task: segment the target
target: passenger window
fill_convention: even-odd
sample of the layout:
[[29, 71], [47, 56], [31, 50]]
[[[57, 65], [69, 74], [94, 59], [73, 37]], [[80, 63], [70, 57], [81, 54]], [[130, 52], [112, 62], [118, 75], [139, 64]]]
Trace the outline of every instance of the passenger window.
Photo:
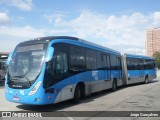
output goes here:
[[59, 52], [58, 54], [57, 52], [55, 63], [55, 71], [54, 69], [55, 73], [56, 74], [61, 74], [68, 73], [68, 66], [67, 53]]
[[96, 51], [88, 49], [86, 49], [86, 66], [88, 70], [96, 70], [97, 68], [97, 60], [96, 57], [97, 59], [96, 55]]
[[86, 69], [85, 60], [85, 49], [81, 47], [77, 46], [70, 46], [70, 50], [69, 61], [69, 67], [71, 74], [73, 72], [77, 72], [77, 73], [81, 71], [84, 71]]

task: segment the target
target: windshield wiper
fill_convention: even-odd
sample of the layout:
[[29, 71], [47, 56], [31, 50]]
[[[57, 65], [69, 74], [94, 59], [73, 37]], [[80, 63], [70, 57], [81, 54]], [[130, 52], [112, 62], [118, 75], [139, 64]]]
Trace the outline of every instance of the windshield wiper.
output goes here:
[[25, 77], [29, 85], [31, 86], [31, 83], [28, 77]]

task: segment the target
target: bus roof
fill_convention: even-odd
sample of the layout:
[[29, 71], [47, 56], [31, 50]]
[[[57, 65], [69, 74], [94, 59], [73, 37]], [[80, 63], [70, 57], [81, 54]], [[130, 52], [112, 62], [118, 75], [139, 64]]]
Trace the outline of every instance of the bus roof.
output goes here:
[[101, 51], [105, 51], [112, 52], [112, 53], [120, 55], [120, 52], [117, 51], [103, 46], [90, 42], [82, 39], [76, 38], [78, 37], [64, 36], [50, 36], [46, 37], [43, 37], [37, 38], [27, 41], [21, 42], [19, 45], [33, 44], [44, 43], [50, 42], [54, 40], [64, 39], [62, 40], [66, 39], [64, 40], [72, 40], [76, 41], [80, 43], [82, 43], [82, 45], [86, 45], [94, 47], [100, 49]]
[[52, 40], [61, 39], [67, 39], [74, 40], [78, 41], [78, 38], [74, 37], [64, 36], [49, 36], [45, 37], [42, 37], [36, 38], [26, 41], [21, 42], [20, 45], [26, 45], [31, 44], [44, 43], [51, 42]]
[[153, 58], [148, 56], [142, 55], [138, 55], [130, 54], [126, 54], [125, 53], [126, 57], [135, 58], [148, 59], [155, 59]]

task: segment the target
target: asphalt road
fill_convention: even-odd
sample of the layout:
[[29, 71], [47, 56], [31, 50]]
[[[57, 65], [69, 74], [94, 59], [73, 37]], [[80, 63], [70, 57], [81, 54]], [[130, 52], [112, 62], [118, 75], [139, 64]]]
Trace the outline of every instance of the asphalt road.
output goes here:
[[[79, 104], [75, 104], [70, 101], [66, 101], [61, 103], [50, 105], [41, 106], [27, 105], [23, 105], [6, 101], [4, 97], [4, 83], [0, 82], [0, 97], [1, 95], [0, 104], [0, 111], [35, 111], [33, 112], [46, 111], [50, 112], [57, 111], [97, 111], [96, 115], [95, 116], [102, 113], [101, 111], [160, 111], [160, 77], [159, 77], [147, 84], [137, 84], [125, 87], [122, 87], [117, 90], [118, 91], [112, 92], [108, 90], [97, 93], [96, 93], [81, 100]], [[91, 119], [90, 117], [77, 118], [70, 116], [67, 112], [64, 114], [65, 118], [61, 117], [62, 118], [55, 118], [58, 119], [66, 119], [66, 118], [70, 120], [79, 119]], [[140, 120], [145, 118], [136, 118], [132, 117], [134, 118], [129, 118], [134, 120], [136, 119]], [[117, 119], [129, 119], [127, 118], [112, 118], [112, 120]], [[96, 117], [92, 117], [92, 119], [99, 119], [101, 119]], [[157, 120], [159, 118], [149, 118]], [[159, 71], [158, 76], [160, 75]], [[18, 120], [17, 117], [16, 120]], [[46, 118], [49, 119], [51, 118]]]

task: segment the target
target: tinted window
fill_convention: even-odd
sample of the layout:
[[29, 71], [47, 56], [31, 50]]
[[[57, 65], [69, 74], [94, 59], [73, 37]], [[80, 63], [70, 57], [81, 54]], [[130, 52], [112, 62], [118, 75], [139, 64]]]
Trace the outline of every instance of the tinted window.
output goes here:
[[127, 58], [127, 66], [129, 70], [137, 70], [150, 69], [154, 69], [155, 65], [154, 61], [150, 59], [146, 59], [134, 58]]
[[82, 71], [86, 69], [85, 60], [85, 49], [81, 47], [77, 46], [70, 46], [70, 60], [69, 58], [70, 62], [69, 60], [70, 67], [70, 71], [71, 70], [75, 71], [73, 70], [77, 71], [75, 70]]
[[97, 63], [96, 60], [97, 62], [96, 57], [96, 51], [88, 49], [86, 49], [86, 65], [88, 70], [98, 69], [97, 68]]
[[111, 68], [112, 70], [116, 70], [117, 68], [117, 59], [116, 55], [112, 55], [110, 56]]
[[51, 61], [47, 62], [45, 74], [44, 83], [44, 87], [46, 88], [53, 85], [54, 84], [66, 78], [70, 75], [68, 71], [69, 71], [68, 64], [68, 59], [69, 45], [65, 44], [66, 45], [62, 44], [54, 44], [54, 54]]
[[97, 69], [102, 70], [100, 69], [104, 69], [104, 65], [102, 53], [97, 51]]
[[130, 70], [136, 70], [140, 69], [143, 65], [143, 62], [136, 58], [127, 58], [127, 69]]
[[154, 69], [156, 67], [155, 64], [155, 60], [150, 59], [146, 59], [145, 61], [144, 59], [144, 69]]
[[59, 52], [58, 52], [55, 59], [54, 75], [59, 75], [63, 74], [68, 73], [68, 64], [67, 53]]
[[108, 54], [104, 54], [103, 52], [102, 57], [102, 61], [104, 70], [105, 69], [110, 69], [110, 56]]
[[117, 61], [118, 65], [117, 64], [118, 67], [117, 68], [118, 70], [122, 70], [121, 62], [121, 58], [119, 57], [117, 57]]

